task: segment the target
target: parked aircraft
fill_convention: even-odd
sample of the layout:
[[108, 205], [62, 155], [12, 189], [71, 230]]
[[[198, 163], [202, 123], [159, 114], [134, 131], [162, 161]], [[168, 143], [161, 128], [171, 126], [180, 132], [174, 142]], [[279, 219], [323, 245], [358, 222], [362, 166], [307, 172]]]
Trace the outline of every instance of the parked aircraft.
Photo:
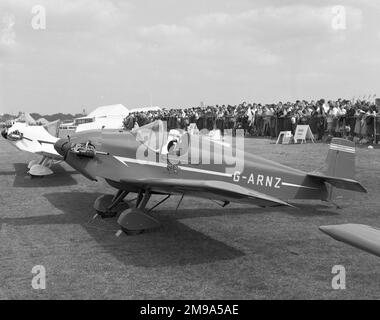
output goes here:
[[[53, 164], [63, 160], [62, 156], [54, 150], [54, 145], [58, 138], [52, 135], [46, 130], [44, 126], [31, 126], [26, 123], [17, 122], [8, 129], [4, 129], [1, 133], [4, 138], [19, 150], [42, 155], [42, 157], [39, 161], [35, 160], [30, 161], [28, 165], [28, 173], [32, 176], [44, 176], [52, 174], [54, 172], [50, 169]], [[57, 121], [56, 126], [60, 125]]]
[[[136, 233], [159, 226], [159, 222], [149, 213], [173, 194], [182, 195], [187, 195], [220, 201], [224, 207], [231, 202], [247, 203], [263, 207], [284, 206], [293, 206], [286, 201], [293, 199], [311, 199], [330, 200], [333, 188], [345, 189], [360, 192], [366, 192], [365, 188], [358, 182], [354, 180], [355, 150], [353, 143], [344, 139], [334, 138], [331, 142], [324, 171], [309, 173], [270, 161], [244, 151], [241, 147], [236, 147], [234, 158], [233, 145], [223, 144], [184, 132], [174, 135], [169, 135], [163, 121], [157, 121], [131, 131], [115, 130], [95, 130], [73, 134], [69, 139], [60, 139], [55, 144], [55, 148], [68, 164], [90, 179], [104, 178], [108, 184], [117, 189], [116, 195], [104, 195], [95, 200], [94, 207], [103, 218], [119, 214], [118, 221], [122, 231], [129, 233]], [[150, 209], [145, 208], [153, 194], [165, 195], [164, 199]], [[124, 200], [129, 192], [138, 194], [135, 207], [130, 209]], [[220, 157], [222, 148], [222, 162]]]
[[[67, 126], [60, 126], [59, 120], [43, 126], [37, 126], [33, 118], [27, 113], [23, 113], [10, 128], [2, 130], [2, 136], [10, 142], [14, 146], [20, 150], [42, 155], [42, 159], [38, 161], [34, 160], [29, 162], [28, 167], [30, 176], [45, 176], [54, 173], [51, 169], [52, 165], [61, 161], [62, 157], [54, 150], [54, 144], [58, 139], [59, 129], [66, 127], [65, 134], [70, 133], [75, 130], [77, 132], [95, 129], [107, 128], [112, 129], [121, 129], [123, 126], [123, 120], [129, 113], [128, 109], [120, 104], [115, 105], [110, 105], [99, 107], [86, 116], [75, 119], [75, 126], [71, 126], [67, 131]], [[46, 129], [49, 125], [55, 123], [54, 135], [50, 134]]]

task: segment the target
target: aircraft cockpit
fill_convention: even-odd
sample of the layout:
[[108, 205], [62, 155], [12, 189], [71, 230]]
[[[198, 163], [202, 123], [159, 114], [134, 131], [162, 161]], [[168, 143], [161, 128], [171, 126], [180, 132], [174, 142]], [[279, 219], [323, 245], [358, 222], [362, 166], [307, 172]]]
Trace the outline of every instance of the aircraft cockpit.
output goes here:
[[166, 123], [160, 120], [157, 120], [139, 128], [134, 129], [130, 132], [136, 137], [136, 140], [143, 144], [151, 150], [157, 153], [165, 155], [170, 154], [174, 154], [178, 155], [183, 154], [187, 151], [189, 143], [189, 134], [185, 131], [181, 129], [172, 129], [168, 133]]

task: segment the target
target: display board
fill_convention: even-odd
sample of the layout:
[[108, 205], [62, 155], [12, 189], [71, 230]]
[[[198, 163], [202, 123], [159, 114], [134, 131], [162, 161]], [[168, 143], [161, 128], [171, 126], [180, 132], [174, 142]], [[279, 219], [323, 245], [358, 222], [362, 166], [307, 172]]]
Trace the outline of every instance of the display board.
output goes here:
[[279, 134], [278, 138], [276, 142], [276, 144], [287, 144], [291, 143], [292, 139], [292, 135], [291, 131], [281, 131]]
[[314, 144], [315, 140], [314, 137], [312, 133], [309, 125], [297, 125], [296, 130], [294, 136], [294, 142], [298, 144], [298, 140], [301, 140], [301, 143], [306, 143], [307, 140], [311, 140]]

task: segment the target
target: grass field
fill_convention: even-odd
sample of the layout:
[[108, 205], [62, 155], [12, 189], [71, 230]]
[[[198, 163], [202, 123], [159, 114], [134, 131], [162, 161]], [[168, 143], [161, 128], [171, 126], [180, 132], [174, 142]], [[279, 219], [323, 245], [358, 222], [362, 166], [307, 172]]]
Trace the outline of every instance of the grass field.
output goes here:
[[[333, 240], [318, 230], [319, 225], [353, 222], [380, 226], [380, 150], [357, 149], [357, 178], [368, 190], [368, 194], [349, 193], [342, 210], [321, 202], [296, 202], [297, 209], [268, 209], [236, 204], [221, 208], [213, 202], [185, 197], [177, 213], [175, 209], [179, 197], [174, 197], [158, 208], [156, 215], [163, 225], [159, 230], [135, 236], [115, 236], [118, 227], [115, 219], [105, 220], [92, 220], [94, 213], [92, 203], [101, 194], [115, 192], [103, 182], [91, 182], [65, 164], [54, 166], [55, 175], [39, 179], [31, 179], [26, 173], [27, 162], [38, 157], [16, 150], [1, 138], [0, 150], [0, 299], [7, 299], [256, 299], [380, 299], [380, 259], [344, 244]], [[308, 171], [321, 167], [327, 154], [328, 145], [323, 144], [293, 145], [289, 146], [269, 144], [268, 140], [250, 139], [249, 150], [266, 158]], [[47, 290], [32, 290], [32, 267], [43, 264], [47, 272]], [[346, 290], [331, 289], [332, 267], [338, 264], [346, 267]]]

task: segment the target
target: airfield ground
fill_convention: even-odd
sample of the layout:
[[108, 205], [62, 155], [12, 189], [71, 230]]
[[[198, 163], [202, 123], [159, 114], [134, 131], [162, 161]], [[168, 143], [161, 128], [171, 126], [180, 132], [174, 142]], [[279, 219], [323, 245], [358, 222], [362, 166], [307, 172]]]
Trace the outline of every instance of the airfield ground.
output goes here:
[[[18, 151], [1, 138], [0, 143], [0, 299], [259, 299], [380, 299], [380, 259], [332, 239], [319, 231], [317, 226], [352, 222], [380, 226], [380, 150], [357, 149], [357, 178], [368, 190], [368, 194], [350, 193], [342, 210], [321, 202], [296, 202], [297, 209], [268, 209], [236, 204], [223, 208], [210, 201], [185, 198], [176, 214], [175, 209], [179, 197], [173, 197], [155, 212], [162, 225], [161, 229], [136, 236], [114, 236], [118, 228], [115, 220], [93, 220], [93, 202], [101, 194], [115, 192], [103, 182], [91, 182], [65, 164], [54, 166], [56, 174], [42, 179], [31, 179], [26, 173], [26, 164], [37, 156]], [[328, 148], [327, 144], [287, 145], [269, 144], [270, 140], [250, 139], [247, 149], [266, 158], [308, 171], [321, 167], [325, 159]], [[32, 290], [32, 267], [43, 264], [47, 273], [46, 290]], [[333, 290], [331, 285], [333, 265], [343, 265], [346, 270], [346, 290]]]

